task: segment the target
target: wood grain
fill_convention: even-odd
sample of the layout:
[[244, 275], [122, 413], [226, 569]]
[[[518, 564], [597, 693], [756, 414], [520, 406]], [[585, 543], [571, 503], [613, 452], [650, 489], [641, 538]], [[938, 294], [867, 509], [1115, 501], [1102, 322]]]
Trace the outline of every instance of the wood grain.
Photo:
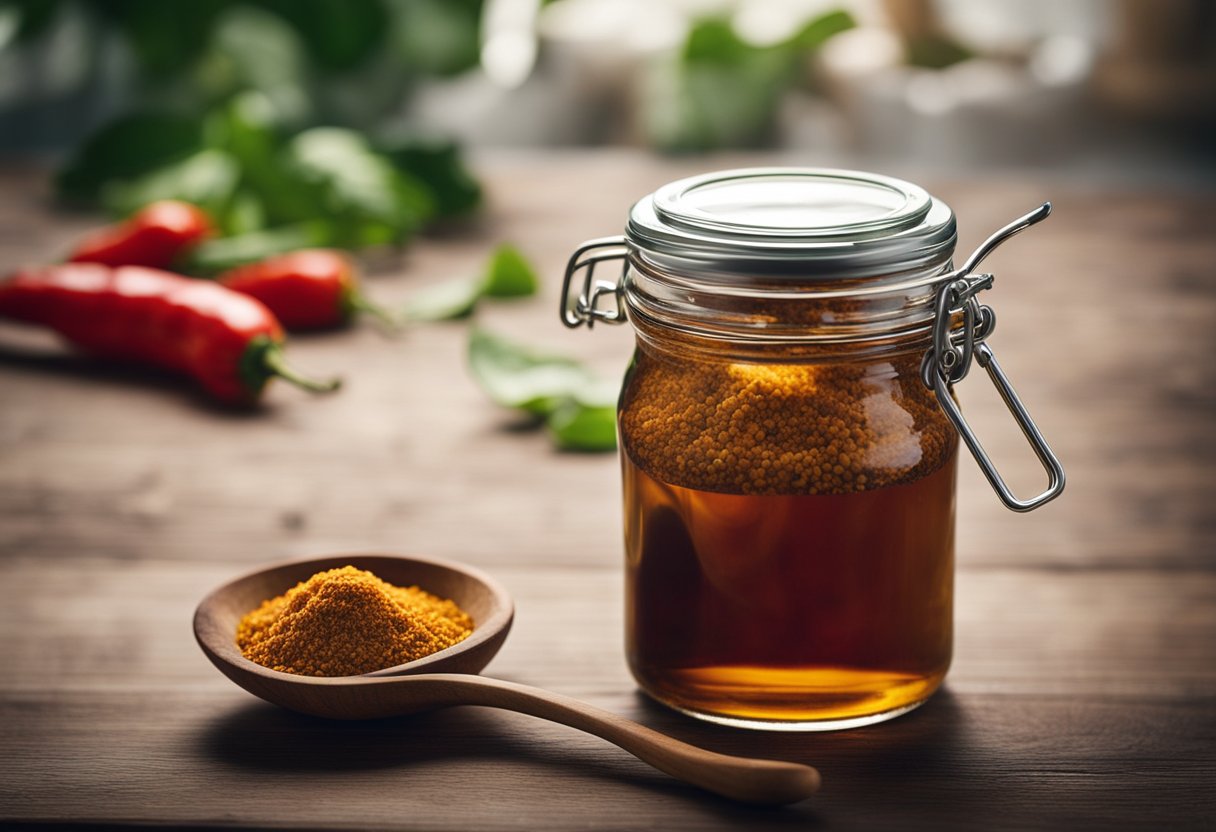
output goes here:
[[[216, 412], [171, 378], [104, 367], [69, 354], [44, 335], [0, 324], [0, 821], [428, 829], [712, 828], [945, 829], [1209, 829], [1216, 825], [1216, 379], [1216, 195], [1207, 192], [1109, 191], [1076, 183], [991, 179], [923, 183], [957, 210], [963, 250], [1047, 197], [1056, 203], [1052, 218], [994, 255], [997, 355], [1066, 466], [1070, 484], [1062, 499], [1028, 516], [1005, 512], [969, 459], [961, 463], [955, 660], [945, 690], [919, 711], [881, 726], [829, 735], [763, 735], [695, 723], [637, 695], [622, 657], [619, 474], [613, 457], [562, 454], [491, 406], [462, 371], [466, 326], [437, 324], [389, 341], [370, 328], [292, 341], [291, 356], [304, 369], [347, 376], [341, 395], [315, 399], [279, 386], [264, 412], [250, 417]], [[824, 773], [821, 794], [786, 810], [743, 809], [667, 779], [600, 740], [523, 716], [472, 708], [363, 723], [336, 723], [293, 715], [256, 701], [213, 670], [191, 639], [190, 614], [203, 594], [241, 572], [287, 556], [374, 549], [460, 559], [491, 572], [516, 599], [516, 626], [487, 675], [555, 690], [717, 752], [812, 763]], [[497, 305], [480, 313], [483, 326], [586, 358], [607, 374], [620, 374], [632, 344], [627, 328], [568, 333], [558, 325], [556, 276], [575, 243], [619, 231], [627, 205], [659, 184], [698, 170], [773, 159], [655, 160], [645, 156], [580, 153], [486, 159], [491, 209], [474, 229], [419, 241], [400, 259], [371, 263], [368, 291], [391, 304], [430, 282], [476, 271], [497, 241], [514, 239], [548, 276], [541, 299]], [[42, 172], [0, 171], [0, 264], [43, 259], [63, 250], [91, 220], [49, 212]], [[1012, 482], [1027, 492], [1039, 482], [1038, 465], [979, 374], [960, 389], [965, 411]]]

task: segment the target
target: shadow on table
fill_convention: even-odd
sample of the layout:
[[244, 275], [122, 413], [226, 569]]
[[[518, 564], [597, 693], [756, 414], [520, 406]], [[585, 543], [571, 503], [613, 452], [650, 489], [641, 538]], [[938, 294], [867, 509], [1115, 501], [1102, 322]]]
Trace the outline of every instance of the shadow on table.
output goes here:
[[[816, 766], [823, 777], [823, 786], [813, 801], [823, 822], [874, 825], [922, 821], [931, 829], [941, 817], [941, 807], [955, 804], [969, 805], [986, 784], [978, 783], [975, 770], [978, 740], [968, 728], [968, 717], [951, 691], [944, 687], [919, 709], [890, 721], [862, 728], [831, 732], [771, 732], [709, 726], [689, 719], [658, 704], [639, 692], [636, 710], [630, 716], [662, 732], [718, 752], [747, 756], [764, 756]], [[889, 813], [896, 806], [900, 807], [897, 818]]]
[[[568, 745], [536, 734], [533, 719], [475, 708], [458, 708], [405, 717], [362, 721], [336, 721], [296, 714], [264, 703], [251, 703], [211, 722], [199, 736], [199, 754], [222, 765], [264, 773], [344, 773], [423, 766], [439, 762], [524, 763], [582, 777], [611, 781], [650, 793], [691, 801], [703, 812], [762, 823], [764, 827], [789, 825], [804, 829], [821, 825], [813, 801], [777, 808], [746, 806], [716, 797], [653, 770], [624, 751], [605, 744], [602, 749]], [[521, 780], [521, 789], [537, 780]]]
[[167, 399], [175, 397], [186, 403], [221, 416], [238, 419], [245, 418], [266, 411], [266, 405], [259, 408], [226, 405], [207, 395], [197, 384], [182, 374], [151, 365], [139, 365], [109, 360], [81, 353], [29, 350], [0, 343], [0, 367], [10, 371], [42, 376], [68, 378], [90, 385], [98, 384], [130, 387], [163, 392]]

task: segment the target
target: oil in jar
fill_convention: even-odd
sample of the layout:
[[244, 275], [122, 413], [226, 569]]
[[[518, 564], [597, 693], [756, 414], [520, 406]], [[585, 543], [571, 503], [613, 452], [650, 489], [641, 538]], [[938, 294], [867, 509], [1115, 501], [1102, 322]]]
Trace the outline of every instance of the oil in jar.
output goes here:
[[938, 687], [951, 656], [956, 436], [917, 380], [912, 358], [861, 365], [703, 365], [655, 360], [641, 353], [628, 380], [621, 413], [626, 551], [627, 653], [631, 669], [645, 691], [670, 706], [719, 721], [810, 727], [840, 727], [880, 720], [921, 703]]

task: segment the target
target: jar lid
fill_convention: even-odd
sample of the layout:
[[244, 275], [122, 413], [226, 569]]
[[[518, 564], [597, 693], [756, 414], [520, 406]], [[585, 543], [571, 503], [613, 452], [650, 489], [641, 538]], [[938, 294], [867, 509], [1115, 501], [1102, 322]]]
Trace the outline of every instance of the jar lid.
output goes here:
[[951, 208], [916, 185], [890, 177], [855, 171], [809, 168], [756, 168], [716, 172], [670, 183], [632, 206], [626, 230], [627, 243], [648, 259], [675, 271], [694, 270], [700, 275], [777, 276], [827, 280], [866, 277], [919, 268], [950, 259], [956, 240], [956, 222]]

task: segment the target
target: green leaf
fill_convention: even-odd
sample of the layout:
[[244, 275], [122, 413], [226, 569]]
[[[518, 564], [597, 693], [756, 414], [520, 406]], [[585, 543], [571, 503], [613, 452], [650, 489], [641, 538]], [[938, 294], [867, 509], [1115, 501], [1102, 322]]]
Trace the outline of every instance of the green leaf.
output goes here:
[[261, 0], [262, 4], [275, 12], [294, 27], [303, 40], [316, 63], [329, 70], [340, 71], [351, 69], [367, 60], [383, 43], [391, 21], [382, 0]]
[[799, 77], [800, 59], [832, 36], [855, 25], [852, 17], [844, 11], [832, 11], [808, 22], [786, 41], [769, 46], [759, 46], [746, 42], [737, 35], [728, 19], [713, 16], [693, 24], [677, 60], [656, 62], [649, 68], [643, 101], [643, 125], [651, 141], [664, 149], [676, 151], [701, 151], [724, 147], [748, 147], [765, 145], [773, 138], [776, 112], [785, 93]]
[[168, 199], [181, 200], [200, 206], [216, 217], [224, 213], [235, 191], [239, 177], [239, 168], [235, 159], [223, 150], [207, 149], [196, 153], [179, 161], [168, 164], [135, 179], [106, 184], [102, 192], [102, 202], [107, 210], [118, 216], [126, 216], [155, 201]]
[[107, 183], [140, 175], [173, 161], [179, 160], [201, 149], [203, 142], [203, 125], [201, 120], [168, 113], [144, 112], [120, 117], [93, 134], [72, 156], [56, 176], [56, 189], [61, 197], [95, 202]]
[[943, 69], [974, 57], [974, 52], [955, 40], [946, 36], [930, 34], [912, 39], [906, 44], [905, 53], [906, 62], [912, 66], [933, 69]]
[[811, 51], [817, 49], [832, 36], [856, 27], [856, 21], [848, 12], [841, 10], [836, 10], [824, 14], [808, 22], [797, 31], [794, 36], [787, 41], [788, 45], [802, 51]]
[[431, 286], [414, 295], [407, 303], [404, 310], [404, 315], [407, 320], [418, 321], [432, 321], [457, 319], [467, 317], [472, 314], [483, 291], [482, 281], [464, 279], [447, 281]]
[[417, 321], [446, 320], [469, 317], [482, 297], [517, 297], [535, 294], [537, 281], [534, 271], [520, 252], [509, 244], [503, 244], [491, 256], [483, 276], [477, 280], [463, 279], [451, 280], [428, 287], [417, 294], [407, 303], [404, 314], [407, 319]]
[[543, 353], [488, 332], [475, 326], [470, 333], [468, 352], [469, 365], [473, 376], [492, 399], [500, 405], [523, 410], [538, 415], [547, 415], [593, 383], [594, 379], [583, 365], [569, 358]]
[[398, 170], [416, 178], [430, 189], [438, 216], [463, 216], [478, 208], [482, 198], [481, 186], [463, 164], [458, 146], [452, 142], [440, 140], [406, 139], [381, 144], [379, 148]]
[[301, 132], [289, 144], [287, 150], [290, 165], [303, 180], [320, 186], [324, 193], [324, 216], [346, 232], [344, 236], [353, 246], [404, 240], [434, 213], [434, 204], [426, 187], [415, 179], [401, 173], [384, 157], [374, 152], [360, 133], [340, 128], [320, 127]]
[[480, 34], [483, 0], [389, 0], [395, 12], [392, 36], [398, 52], [408, 66], [424, 74], [450, 76], [477, 67], [480, 59]]
[[89, 5], [109, 16], [123, 33], [144, 70], [152, 77], [177, 74], [190, 67], [208, 45], [218, 14], [227, 4], [226, 0], [192, 0], [188, 2], [166, 2], [162, 0], [107, 0]]
[[58, 0], [0, 0], [0, 29], [4, 30], [6, 34], [0, 34], [0, 52], [9, 43], [25, 44], [35, 40], [51, 27], [55, 21], [62, 3]]
[[[309, 74], [305, 48], [298, 33], [278, 15], [249, 5], [234, 5], [223, 12], [214, 23], [214, 34], [194, 74], [196, 83], [211, 100], [222, 100], [246, 90], [256, 90], [270, 102], [279, 121], [298, 125], [309, 121], [314, 115], [308, 90]], [[167, 6], [178, 5], [157, 0]]]
[[226, 210], [219, 218], [219, 224], [224, 234], [229, 236], [240, 235], [262, 230], [266, 227], [265, 209], [260, 200], [254, 193], [247, 191], [238, 191], [233, 197]]
[[251, 90], [237, 95], [209, 112], [204, 123], [204, 136], [208, 146], [219, 148], [233, 154], [246, 171], [254, 171], [269, 162], [277, 152], [278, 134], [282, 121], [272, 101], [260, 91]]
[[191, 251], [186, 264], [187, 271], [208, 274], [217, 272], [286, 252], [303, 248], [334, 246], [335, 234], [333, 228], [323, 221], [312, 221], [215, 239], [205, 240]]
[[745, 42], [739, 38], [728, 18], [710, 17], [694, 23], [689, 32], [682, 53], [683, 63], [709, 63], [721, 65], [738, 65], [748, 62], [760, 49]]
[[616, 409], [614, 405], [602, 406], [589, 406], [576, 401], [568, 401], [553, 412], [547, 419], [548, 428], [558, 447], [569, 450], [586, 451], [610, 451], [616, 449]]
[[510, 244], [501, 244], [492, 255], [482, 285], [482, 294], [489, 297], [514, 297], [529, 296], [537, 293], [538, 281], [535, 271], [519, 250]]

